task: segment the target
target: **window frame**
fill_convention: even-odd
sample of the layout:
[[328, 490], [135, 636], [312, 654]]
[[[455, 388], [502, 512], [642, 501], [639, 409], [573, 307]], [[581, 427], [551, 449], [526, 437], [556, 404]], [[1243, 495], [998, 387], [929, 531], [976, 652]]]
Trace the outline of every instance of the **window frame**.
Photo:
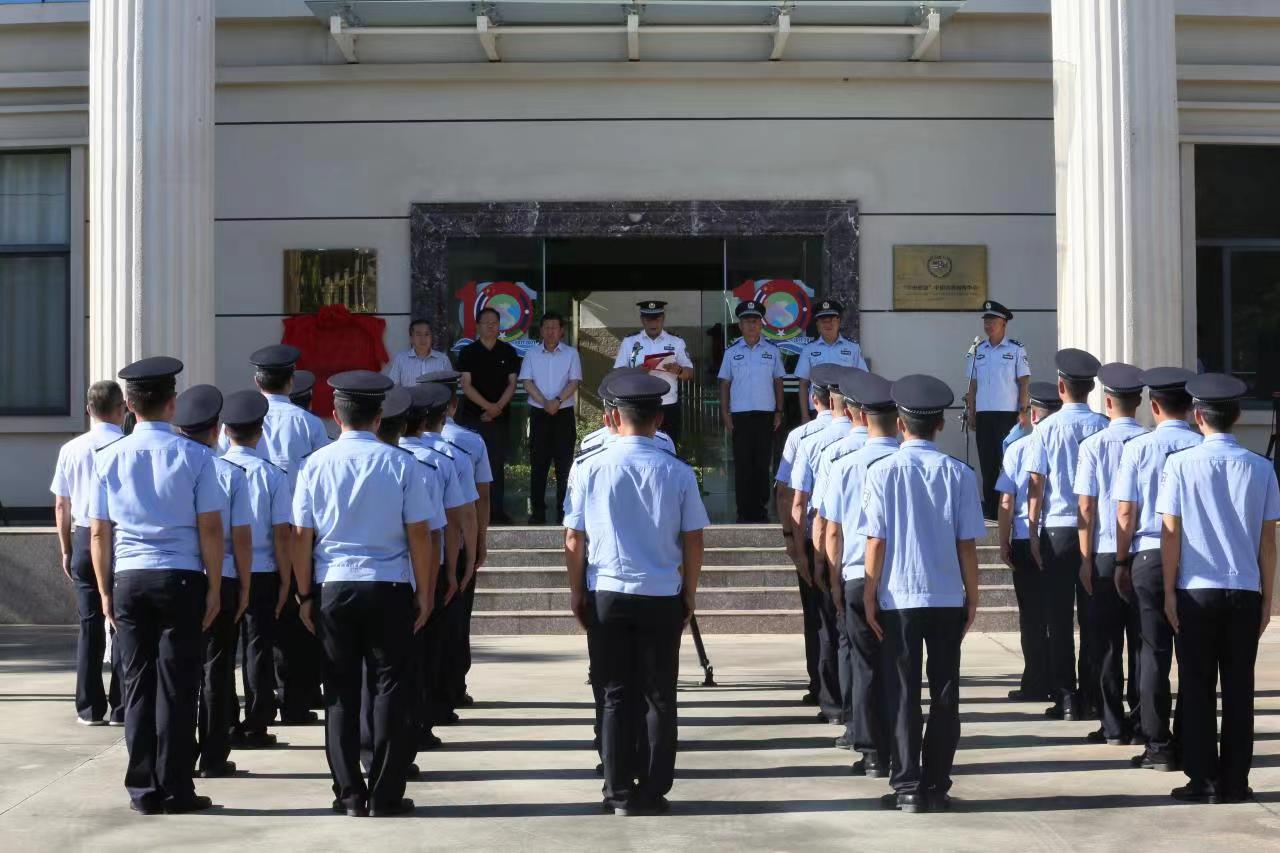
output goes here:
[[67, 297], [66, 327], [68, 351], [67, 368], [67, 396], [62, 411], [56, 413], [37, 409], [0, 409], [0, 434], [13, 433], [69, 432], [84, 429], [86, 415], [81, 404], [86, 392], [86, 343], [88, 328], [85, 310], [86, 180], [86, 159], [84, 146], [0, 146], [0, 154], [65, 153], [69, 155], [69, 209], [68, 242], [64, 244], [19, 245], [13, 244], [0, 245], [0, 255], [7, 257], [66, 257], [67, 273], [66, 279]]

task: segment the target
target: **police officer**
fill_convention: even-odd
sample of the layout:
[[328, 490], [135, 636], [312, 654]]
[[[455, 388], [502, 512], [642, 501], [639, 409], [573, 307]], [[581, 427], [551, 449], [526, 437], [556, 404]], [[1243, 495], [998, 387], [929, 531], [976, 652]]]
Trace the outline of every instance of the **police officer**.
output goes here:
[[[977, 613], [979, 591], [976, 540], [985, 533], [977, 480], [971, 468], [936, 449], [934, 438], [944, 425], [944, 414], [955, 398], [947, 384], [931, 376], [915, 375], [898, 380], [890, 387], [904, 439], [900, 449], [867, 468], [859, 533], [866, 535], [864, 601], [866, 623], [883, 643], [883, 663], [892, 737], [891, 793], [881, 798], [881, 806], [911, 812], [950, 809], [951, 771], [960, 734], [959, 689], [961, 642]], [[922, 741], [920, 697], [922, 658], [927, 649], [930, 698], [928, 726]]]
[[[1232, 434], [1247, 387], [1239, 378], [1218, 374], [1205, 374], [1189, 379], [1185, 387], [1194, 400], [1196, 422], [1205, 440], [1198, 446], [1169, 454], [1157, 496], [1157, 510], [1163, 517], [1162, 546], [1165, 556], [1164, 611], [1178, 637], [1182, 762], [1190, 783], [1171, 792], [1175, 799], [1200, 802], [1241, 802], [1252, 797], [1248, 783], [1254, 741], [1254, 669], [1260, 636], [1269, 622], [1276, 567], [1276, 529], [1280, 514], [1280, 491], [1272, 462], [1243, 448]], [[1222, 698], [1221, 751], [1216, 740], [1217, 711], [1216, 690], [1220, 673]]]
[[126, 384], [126, 403], [138, 419], [132, 434], [95, 455], [97, 486], [90, 497], [92, 556], [104, 612], [116, 627], [125, 705], [125, 740], [129, 755], [124, 782], [134, 810], [144, 814], [189, 812], [210, 807], [210, 799], [196, 794], [193, 786], [194, 740], [202, 656], [202, 631], [210, 627], [220, 611], [224, 540], [221, 511], [226, 499], [217, 478], [213, 454], [207, 448], [175, 434], [168, 423], [175, 413], [175, 376], [184, 368], [180, 360], [159, 356], [132, 363], [118, 373]]
[[1199, 444], [1202, 438], [1186, 421], [1193, 403], [1185, 388], [1195, 373], [1178, 367], [1157, 367], [1144, 372], [1141, 379], [1148, 389], [1150, 410], [1156, 425], [1149, 433], [1133, 438], [1124, 446], [1113, 494], [1117, 501], [1117, 553], [1116, 588], [1133, 599], [1140, 625], [1141, 647], [1138, 671], [1141, 732], [1147, 743], [1143, 753], [1130, 759], [1133, 766], [1166, 771], [1177, 769], [1176, 746], [1171, 725], [1172, 697], [1169, 678], [1174, 650], [1173, 630], [1166, 617], [1164, 605], [1165, 579], [1161, 547], [1162, 520], [1156, 508], [1158, 488], [1167, 458], [1172, 454]]
[[[1020, 641], [1024, 662], [1019, 687], [1009, 691], [1008, 696], [1013, 701], [1041, 701], [1049, 699], [1049, 653], [1047, 627], [1045, 621], [1044, 586], [1042, 573], [1031, 557], [1027, 507], [1030, 473], [1025, 463], [1031, 445], [1029, 432], [1006, 447], [996, 488], [1001, 495], [998, 523], [998, 540], [1002, 562], [1011, 569], [1018, 610]], [[1062, 406], [1057, 384], [1052, 382], [1030, 382], [1029, 387], [1030, 417], [1033, 429]]]
[[810, 606], [814, 614], [813, 629], [816, 633], [818, 684], [819, 721], [843, 723], [843, 700], [839, 677], [838, 654], [839, 645], [835, 609], [823, 552], [814, 548], [809, 498], [814, 488], [816, 463], [823, 450], [847, 436], [852, 431], [852, 423], [844, 408], [844, 401], [837, 387], [847, 369], [833, 363], [821, 363], [812, 370], [810, 388], [819, 405], [830, 406], [832, 416], [824, 428], [805, 437], [799, 444], [791, 474], [790, 486], [793, 494], [792, 525], [797, 534], [806, 537], [802, 554], [810, 581], [801, 594], [810, 596]]
[[274, 746], [277, 738], [266, 731], [276, 715], [274, 664], [276, 621], [287, 601], [292, 575], [291, 495], [286, 474], [256, 452], [269, 403], [261, 394], [249, 390], [232, 393], [225, 399], [221, 417], [231, 446], [222, 459], [239, 466], [244, 472], [251, 518], [252, 553], [247, 606], [241, 621], [240, 635], [244, 694], [244, 717], [233, 734], [232, 743], [237, 748], [260, 748]]
[[[696, 610], [695, 597], [702, 562], [703, 530], [709, 522], [692, 468], [651, 441], [662, 416], [661, 400], [670, 387], [656, 376], [623, 376], [609, 384], [618, 406], [618, 436], [578, 461], [565, 515], [565, 547], [573, 612], [600, 649], [604, 671], [595, 675], [604, 682], [603, 747], [605, 809], [619, 815], [651, 814], [667, 811], [666, 795], [672, 784], [676, 751], [676, 684], [682, 628]], [[648, 706], [649, 757], [643, 764], [635, 760], [636, 733], [627, 698], [642, 693]], [[616, 523], [625, 515], [629, 524]]]
[[[326, 751], [333, 780], [333, 810], [353, 816], [402, 814], [413, 809], [413, 801], [404, 797], [409, 752], [404, 747], [409, 717], [413, 636], [430, 617], [437, 565], [428, 530], [429, 508], [425, 481], [413, 456], [383, 443], [376, 438], [383, 398], [394, 384], [380, 373], [351, 370], [328, 379], [335, 392], [335, 417], [343, 431], [337, 441], [313, 454], [299, 477], [292, 507], [297, 539], [295, 573], [303, 623], [318, 631], [325, 657]], [[360, 773], [359, 734], [363, 668], [368, 666], [375, 682], [372, 757], [368, 783]], [[313, 603], [313, 562], [319, 602]]]
[[[616, 410], [615, 400], [606, 390], [611, 381], [621, 375], [643, 375], [649, 372], [641, 368], [629, 368], [625, 367], [612, 369], [603, 377], [596, 391], [601, 401], [603, 426], [583, 437], [579, 446], [579, 453], [585, 453], [598, 447], [616, 435], [616, 421], [610, 417]], [[676, 452], [674, 443], [668, 434], [659, 428], [655, 433], [654, 440], [672, 453]]]
[[102, 666], [106, 644], [105, 620], [90, 551], [90, 521], [88, 509], [91, 494], [97, 484], [94, 469], [95, 452], [123, 438], [121, 426], [125, 411], [123, 395], [117, 382], [105, 380], [93, 383], [88, 392], [86, 410], [92, 424], [88, 431], [63, 445], [59, 452], [50, 489], [55, 497], [55, 516], [64, 574], [73, 583], [80, 622], [77, 642], [75, 704], [78, 723], [91, 726], [107, 725], [109, 710], [111, 725], [123, 724], [117, 663], [114, 647], [109, 690], [104, 690]]
[[827, 363], [858, 368], [866, 371], [867, 366], [859, 345], [845, 338], [839, 331], [843, 307], [838, 301], [828, 299], [819, 301], [814, 308], [815, 323], [819, 334], [818, 338], [807, 345], [798, 358], [794, 374], [798, 379], [798, 389], [800, 416], [802, 424], [813, 418], [815, 413], [809, 389], [812, 369], [817, 365]]
[[999, 497], [994, 487], [1000, 472], [1003, 441], [1013, 427], [1021, 422], [1024, 429], [1028, 428], [1027, 416], [1030, 369], [1026, 351], [1020, 341], [1007, 337], [1006, 328], [1014, 313], [998, 302], [989, 300], [984, 303], [982, 315], [984, 338], [976, 338], [965, 357], [965, 375], [967, 379], [966, 414], [970, 427], [975, 430], [982, 478], [984, 517], [993, 521], [997, 519]]
[[890, 755], [889, 736], [885, 718], [884, 675], [880, 665], [881, 643], [866, 621], [864, 600], [866, 536], [860, 535], [863, 487], [868, 468], [898, 450], [897, 413], [888, 380], [869, 372], [853, 372], [842, 381], [839, 389], [847, 404], [857, 408], [866, 433], [864, 443], [833, 459], [817, 513], [826, 520], [824, 543], [827, 559], [833, 573], [832, 587], [835, 606], [844, 625], [843, 636], [842, 677], [848, 681], [845, 744], [861, 756], [853, 765], [853, 775], [888, 777]]
[[[1128, 744], [1132, 735], [1124, 708], [1124, 642], [1136, 615], [1126, 604], [1114, 584], [1116, 556], [1116, 505], [1113, 488], [1125, 443], [1147, 432], [1134, 418], [1144, 389], [1139, 368], [1119, 362], [1102, 365], [1097, 375], [1105, 393], [1105, 409], [1111, 425], [1081, 441], [1073, 488], [1079, 500], [1081, 565], [1080, 580], [1089, 596], [1089, 624], [1080, 626], [1091, 633], [1093, 656], [1089, 672], [1099, 680], [1090, 688], [1098, 698], [1102, 727], [1088, 735], [1089, 743]], [[1132, 641], [1128, 644], [1131, 667], [1137, 653]]]
[[[220, 609], [212, 624], [207, 628], [197, 722], [198, 738], [197, 775], [203, 778], [227, 776], [235, 772], [236, 765], [228, 760], [232, 725], [238, 708], [234, 682], [236, 649], [240, 619], [247, 606], [252, 558], [251, 522], [252, 517], [245, 471], [239, 464], [215, 456], [215, 474], [225, 496], [221, 514], [224, 538]], [[223, 403], [222, 393], [213, 385], [195, 385], [178, 396], [172, 423], [183, 436], [211, 450], [216, 447], [219, 419]]]
[[[1049, 644], [1049, 686], [1053, 703], [1044, 713], [1051, 719], [1085, 720], [1090, 712], [1077, 690], [1072, 603], [1074, 599], [1081, 626], [1087, 625], [1085, 614], [1086, 593], [1079, 580], [1081, 562], [1078, 526], [1078, 500], [1072, 488], [1081, 440], [1108, 426], [1105, 418], [1089, 409], [1087, 400], [1100, 364], [1095, 357], [1079, 349], [1062, 349], [1056, 355], [1059, 393], [1064, 402], [1060, 410], [1044, 420], [1032, 435], [1024, 462], [1030, 477], [1028, 492], [1028, 534], [1032, 559], [1042, 571], [1045, 618]], [[1086, 629], [1081, 636], [1081, 677], [1086, 685], [1094, 683], [1087, 671], [1091, 653], [1091, 639]]]
[[681, 435], [681, 414], [677, 381], [693, 379], [693, 366], [683, 339], [664, 331], [666, 301], [648, 300], [638, 303], [643, 330], [622, 340], [612, 367], [645, 367], [668, 384], [668, 392], [662, 397], [663, 413], [662, 427], [678, 447]]
[[311, 431], [314, 446], [323, 446], [329, 442], [329, 437], [324, 422], [310, 410], [316, 376], [311, 371], [301, 370], [296, 370], [293, 376], [292, 389], [289, 394], [289, 398], [292, 403], [303, 411]]
[[773, 455], [773, 435], [781, 427], [783, 407], [783, 369], [781, 353], [776, 346], [762, 339], [763, 307], [757, 300], [739, 302], [735, 310], [742, 337], [725, 351], [718, 375], [721, 412], [725, 430], [732, 436], [737, 523], [764, 523], [768, 521], [767, 505], [770, 493], [768, 471]]

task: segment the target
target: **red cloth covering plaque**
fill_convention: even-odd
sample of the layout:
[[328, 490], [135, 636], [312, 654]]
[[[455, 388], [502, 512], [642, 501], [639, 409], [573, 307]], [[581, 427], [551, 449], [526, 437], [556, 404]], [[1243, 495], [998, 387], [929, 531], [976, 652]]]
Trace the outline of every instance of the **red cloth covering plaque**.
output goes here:
[[389, 356], [383, 343], [386, 320], [370, 315], [353, 314], [343, 305], [324, 305], [314, 314], [294, 316], [285, 319], [282, 343], [298, 347], [302, 352], [296, 367], [312, 371], [316, 375], [311, 411], [322, 418], [333, 416], [333, 393], [326, 380], [331, 376], [344, 371], [361, 369], [378, 371], [388, 362]]

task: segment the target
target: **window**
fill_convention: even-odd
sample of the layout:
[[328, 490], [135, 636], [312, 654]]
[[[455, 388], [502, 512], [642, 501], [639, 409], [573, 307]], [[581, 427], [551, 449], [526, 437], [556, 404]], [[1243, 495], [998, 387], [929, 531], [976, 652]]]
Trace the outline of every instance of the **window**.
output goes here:
[[1197, 326], [1197, 357], [1203, 370], [1232, 373], [1249, 383], [1254, 399], [1268, 402], [1274, 392], [1280, 392], [1280, 207], [1274, 202], [1280, 192], [1280, 146], [1196, 146]]
[[70, 153], [65, 151], [0, 153], [0, 415], [69, 415], [70, 388], [69, 322], [70, 312]]

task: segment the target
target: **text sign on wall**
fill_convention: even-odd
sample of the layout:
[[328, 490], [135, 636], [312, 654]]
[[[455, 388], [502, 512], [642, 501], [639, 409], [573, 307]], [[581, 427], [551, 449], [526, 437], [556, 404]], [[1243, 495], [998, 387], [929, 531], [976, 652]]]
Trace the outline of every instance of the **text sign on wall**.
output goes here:
[[893, 249], [893, 306], [895, 310], [979, 310], [987, 298], [987, 245], [951, 245], [895, 245]]

